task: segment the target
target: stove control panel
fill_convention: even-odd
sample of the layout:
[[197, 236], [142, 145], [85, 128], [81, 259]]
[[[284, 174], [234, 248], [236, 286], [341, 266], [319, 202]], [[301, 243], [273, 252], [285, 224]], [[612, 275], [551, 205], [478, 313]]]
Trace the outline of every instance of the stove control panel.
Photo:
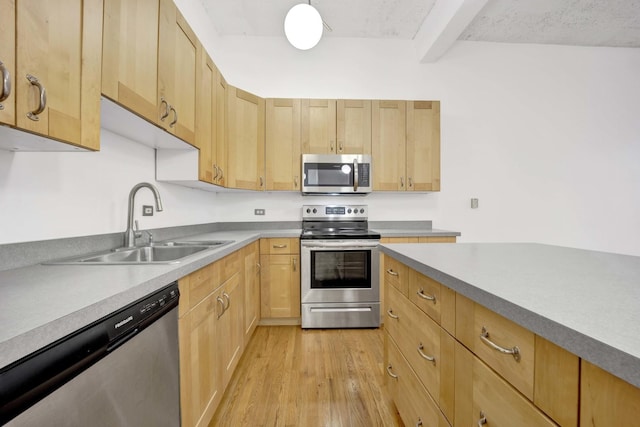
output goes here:
[[302, 210], [302, 219], [327, 220], [337, 220], [341, 219], [348, 220], [367, 220], [368, 214], [368, 209], [367, 205], [303, 205]]

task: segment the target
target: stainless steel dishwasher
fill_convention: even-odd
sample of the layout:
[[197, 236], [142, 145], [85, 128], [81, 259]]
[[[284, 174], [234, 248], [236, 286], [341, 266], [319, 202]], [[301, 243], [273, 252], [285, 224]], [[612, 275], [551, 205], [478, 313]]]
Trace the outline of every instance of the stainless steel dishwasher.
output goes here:
[[61, 426], [160, 426], [175, 427], [180, 425], [179, 390], [179, 365], [177, 308], [179, 297], [177, 281], [170, 285], [115, 312], [0, 370], [0, 425], [15, 426], [36, 426], [40, 425]]

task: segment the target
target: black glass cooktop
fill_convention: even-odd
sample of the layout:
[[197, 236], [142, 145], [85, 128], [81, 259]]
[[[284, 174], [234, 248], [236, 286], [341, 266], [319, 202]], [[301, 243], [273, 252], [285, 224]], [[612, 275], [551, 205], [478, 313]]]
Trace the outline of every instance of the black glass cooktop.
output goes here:
[[333, 228], [327, 228], [323, 229], [317, 228], [312, 229], [303, 229], [301, 235], [301, 239], [324, 239], [328, 240], [339, 239], [368, 239], [372, 240], [376, 239], [380, 239], [380, 234], [371, 230], [365, 229], [355, 229]]

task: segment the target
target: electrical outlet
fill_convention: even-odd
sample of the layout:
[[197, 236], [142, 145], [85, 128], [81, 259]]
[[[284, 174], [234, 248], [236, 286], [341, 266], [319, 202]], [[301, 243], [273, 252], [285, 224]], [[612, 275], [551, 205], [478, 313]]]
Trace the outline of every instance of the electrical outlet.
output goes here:
[[153, 216], [154, 211], [153, 210], [153, 206], [149, 205], [143, 205], [142, 208], [142, 215], [145, 216]]
[[265, 209], [254, 209], [254, 215], [259, 215], [264, 216], [265, 214]]
[[478, 208], [478, 204], [479, 202], [478, 198], [472, 198], [471, 201], [471, 207], [472, 209], [476, 209]]

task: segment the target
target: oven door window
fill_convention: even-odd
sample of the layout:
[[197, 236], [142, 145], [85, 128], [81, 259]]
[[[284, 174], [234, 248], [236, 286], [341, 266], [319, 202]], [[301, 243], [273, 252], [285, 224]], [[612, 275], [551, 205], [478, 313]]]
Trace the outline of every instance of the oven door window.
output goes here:
[[371, 288], [371, 251], [367, 250], [355, 250], [351, 251], [339, 250], [334, 251], [311, 251], [311, 289], [325, 289], [358, 288], [362, 289]]

